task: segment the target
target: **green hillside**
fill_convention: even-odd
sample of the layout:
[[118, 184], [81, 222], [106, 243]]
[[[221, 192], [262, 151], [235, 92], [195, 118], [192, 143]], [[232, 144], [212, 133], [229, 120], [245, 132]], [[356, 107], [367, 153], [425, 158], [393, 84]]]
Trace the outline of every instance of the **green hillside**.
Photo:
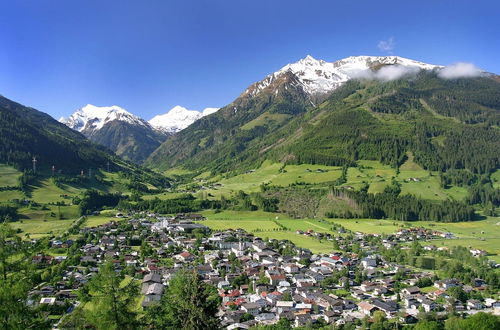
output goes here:
[[[221, 111], [194, 124], [167, 141], [149, 158], [147, 164], [161, 169], [176, 166], [202, 171], [209, 170], [214, 172], [241, 171], [258, 167], [265, 159], [292, 164], [316, 164], [336, 166], [353, 165], [358, 160], [376, 160], [396, 168], [406, 161], [408, 152], [412, 152], [415, 163], [425, 170], [444, 171], [451, 169], [465, 169], [474, 173], [487, 173], [499, 167], [500, 132], [497, 127], [500, 122], [500, 84], [497, 80], [486, 78], [444, 80], [429, 72], [421, 72], [416, 79], [385, 82], [352, 80], [337, 90], [319, 106], [304, 105], [299, 112], [293, 97], [277, 100], [271, 96], [258, 94], [254, 103], [248, 102], [245, 107], [237, 107], [243, 96]], [[276, 117], [276, 114], [294, 114], [290, 117], [285, 116]], [[260, 102], [265, 97], [267, 101], [264, 106]]]
[[153, 151], [159, 147], [162, 142], [166, 139], [165, 135], [145, 126], [135, 125], [122, 121], [112, 121], [105, 125], [99, 130], [92, 134], [89, 138], [91, 141], [104, 146], [111, 150], [124, 159], [139, 163], [143, 162]]

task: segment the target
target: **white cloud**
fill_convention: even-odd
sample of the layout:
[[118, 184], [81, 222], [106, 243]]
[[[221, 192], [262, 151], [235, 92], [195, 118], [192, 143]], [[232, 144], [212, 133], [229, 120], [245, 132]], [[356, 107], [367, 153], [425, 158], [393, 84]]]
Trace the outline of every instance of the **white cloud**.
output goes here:
[[399, 65], [389, 65], [381, 67], [378, 71], [373, 71], [369, 69], [365, 70], [350, 72], [351, 77], [355, 78], [364, 79], [374, 80], [387, 81], [399, 79], [405, 77], [410, 77], [416, 75], [421, 69], [417, 67]]
[[387, 52], [391, 54], [395, 46], [395, 42], [393, 37], [391, 37], [387, 40], [382, 40], [378, 42], [377, 47], [382, 51]]
[[441, 78], [446, 79], [469, 78], [476, 77], [480, 76], [484, 74], [482, 70], [471, 63], [459, 62], [445, 67], [438, 72], [438, 76]]

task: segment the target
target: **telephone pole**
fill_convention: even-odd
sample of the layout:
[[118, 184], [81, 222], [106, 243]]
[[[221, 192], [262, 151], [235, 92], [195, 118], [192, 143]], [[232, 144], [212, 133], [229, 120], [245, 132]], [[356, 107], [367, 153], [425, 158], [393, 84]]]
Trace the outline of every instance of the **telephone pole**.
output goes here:
[[52, 176], [54, 176], [55, 172], [55, 167], [53, 164], [52, 169]]
[[33, 173], [36, 174], [36, 165], [37, 161], [36, 156], [33, 156], [32, 160], [33, 166]]

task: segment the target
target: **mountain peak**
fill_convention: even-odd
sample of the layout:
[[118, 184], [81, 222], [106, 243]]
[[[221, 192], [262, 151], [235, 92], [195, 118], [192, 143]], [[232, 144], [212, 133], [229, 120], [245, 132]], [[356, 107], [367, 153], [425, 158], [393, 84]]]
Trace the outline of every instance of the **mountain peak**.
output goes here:
[[157, 115], [149, 121], [149, 124], [155, 128], [166, 133], [172, 134], [184, 129], [190, 125], [195, 121], [203, 117], [211, 114], [220, 109], [218, 108], [205, 108], [202, 112], [195, 110], [189, 110], [181, 105], [177, 105], [166, 113], [161, 115]]
[[141, 126], [149, 126], [146, 122], [140, 118], [132, 114], [123, 108], [116, 105], [99, 107], [91, 104], [87, 104], [81, 108], [77, 109], [71, 116], [67, 118], [62, 117], [58, 120], [71, 128], [80, 132], [85, 132], [87, 135], [102, 128], [106, 124], [115, 120], [122, 121]]
[[314, 65], [318, 63], [322, 62], [322, 60], [318, 60], [311, 56], [312, 55], [308, 55], [304, 58], [299, 60], [297, 63], [300, 63], [306, 65]]
[[269, 75], [262, 80], [250, 86], [244, 93], [253, 96], [257, 95], [260, 91], [277, 82], [277, 78], [286, 73], [290, 72], [296, 76], [302, 89], [311, 96], [329, 93], [354, 77], [359, 77], [361, 71], [367, 71], [387, 65], [397, 65], [414, 68], [417, 71], [422, 69], [427, 70], [431, 70], [440, 66], [438, 66], [417, 61], [397, 56], [352, 56], [333, 62], [328, 62], [316, 59], [308, 54], [306, 57], [296, 62], [288, 64], [283, 67], [279, 70]]

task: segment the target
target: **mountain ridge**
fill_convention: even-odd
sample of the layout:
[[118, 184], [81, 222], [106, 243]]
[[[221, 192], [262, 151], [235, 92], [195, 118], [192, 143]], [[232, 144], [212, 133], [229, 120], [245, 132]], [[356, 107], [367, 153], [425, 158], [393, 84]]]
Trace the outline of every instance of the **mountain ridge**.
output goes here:
[[[454, 158], [442, 149], [443, 156], [432, 156], [436, 145], [423, 135], [421, 143], [409, 135], [413, 125], [434, 125], [430, 115], [450, 117], [463, 123], [459, 125], [440, 121], [440, 127], [434, 129], [447, 131], [450, 149], [463, 142], [461, 136], [454, 136], [447, 126], [455, 125], [455, 131], [463, 131], [473, 139], [477, 139], [468, 125], [489, 125], [485, 134], [491, 137], [496, 134], [490, 127], [498, 122], [498, 110], [500, 105], [493, 101], [499, 90], [494, 76], [473, 72], [462, 79], [459, 74], [450, 79], [441, 76], [444, 67], [394, 56], [378, 57], [352, 57], [329, 63], [309, 56], [293, 64], [287, 65], [244, 90], [239, 97], [213, 115], [202, 119], [167, 140], [146, 160], [146, 165], [163, 170], [175, 166], [219, 172], [253, 168], [268, 157], [276, 161], [343, 165], [350, 164], [361, 155], [398, 166], [412, 143], [418, 145], [416, 159], [427, 166], [450, 168], [465, 166], [482, 172], [486, 169], [476, 168], [467, 156], [453, 164], [435, 157]], [[328, 108], [341, 110], [343, 118], [332, 119], [332, 123], [339, 120], [340, 129], [353, 144], [350, 149], [346, 146], [336, 149], [317, 134], [332, 135], [315, 124], [320, 123], [334, 113], [322, 110], [324, 101], [330, 99]], [[359, 133], [371, 126], [377, 127], [377, 141], [362, 141], [369, 131], [356, 136], [356, 121], [360, 121]], [[487, 168], [494, 168], [499, 161], [488, 152]], [[312, 124], [316, 131], [309, 132], [309, 140], [318, 142], [311, 144], [301, 140]], [[396, 122], [401, 119], [407, 126], [387, 125], [385, 118], [391, 118]], [[351, 73], [352, 78], [333, 73], [340, 68]], [[462, 110], [464, 105], [476, 109], [474, 114]], [[301, 147], [295, 148], [296, 143], [309, 149], [310, 153], [303, 153]], [[309, 78], [312, 73], [319, 77], [316, 82]], [[432, 103], [431, 112], [422, 105]], [[349, 111], [343, 108], [349, 104], [354, 108]], [[489, 95], [479, 89], [483, 85]], [[455, 99], [448, 99], [447, 94], [454, 95]], [[351, 98], [359, 98], [360, 102], [354, 102]], [[478, 146], [487, 147], [478, 140]], [[399, 135], [397, 129], [405, 129]], [[399, 144], [398, 137], [405, 143]], [[433, 161], [424, 160], [429, 156]], [[333, 135], [334, 140], [341, 137]], [[428, 131], [430, 135], [438, 133]], [[324, 69], [317, 70], [318, 65]]]

